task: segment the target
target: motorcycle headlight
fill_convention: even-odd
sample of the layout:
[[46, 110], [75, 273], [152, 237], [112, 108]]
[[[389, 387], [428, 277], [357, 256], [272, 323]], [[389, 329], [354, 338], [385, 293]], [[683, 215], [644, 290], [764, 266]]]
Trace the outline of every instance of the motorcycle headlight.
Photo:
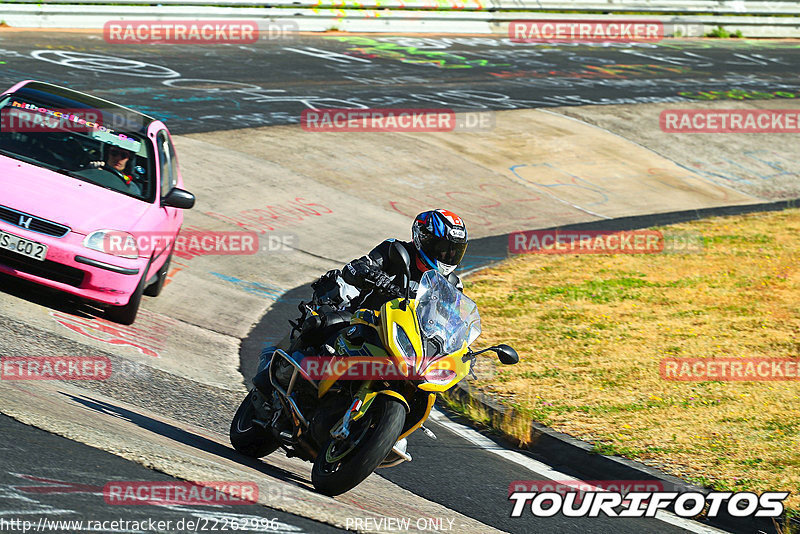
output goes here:
[[409, 373], [412, 373], [416, 367], [416, 352], [407, 334], [403, 328], [395, 323], [394, 326], [394, 338], [395, 342], [400, 348], [403, 353], [404, 359], [409, 367]]
[[139, 251], [134, 236], [126, 232], [111, 230], [98, 230], [88, 235], [83, 242], [83, 246], [89, 249], [124, 258], [135, 259], [139, 257]]
[[427, 382], [438, 384], [446, 384], [453, 380], [456, 376], [456, 372], [450, 369], [436, 369], [428, 372], [423, 376]]

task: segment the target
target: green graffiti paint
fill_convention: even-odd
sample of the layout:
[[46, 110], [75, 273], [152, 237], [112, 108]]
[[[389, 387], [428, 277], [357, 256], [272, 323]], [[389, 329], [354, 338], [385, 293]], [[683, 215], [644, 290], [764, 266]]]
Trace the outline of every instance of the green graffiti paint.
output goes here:
[[353, 46], [347, 50], [360, 54], [365, 57], [397, 60], [404, 63], [424, 65], [431, 65], [445, 69], [464, 69], [476, 67], [491, 67], [510, 66], [510, 64], [497, 64], [485, 59], [469, 59], [465, 57], [447, 52], [423, 50], [412, 46], [404, 46], [393, 43], [385, 42], [363, 37], [353, 36], [346, 36], [342, 37], [327, 37]]
[[800, 97], [800, 93], [795, 93], [784, 91], [775, 91], [771, 92], [759, 91], [748, 91], [740, 89], [733, 89], [725, 91], [699, 91], [697, 92], [683, 91], [676, 93], [680, 96], [696, 100], [738, 100], [755, 99], [766, 100], [778, 98], [788, 99], [792, 99]]

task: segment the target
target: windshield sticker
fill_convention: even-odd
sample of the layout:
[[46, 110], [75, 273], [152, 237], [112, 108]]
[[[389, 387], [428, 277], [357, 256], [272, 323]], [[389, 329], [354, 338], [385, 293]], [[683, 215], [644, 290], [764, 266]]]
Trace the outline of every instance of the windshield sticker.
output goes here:
[[102, 124], [102, 114], [100, 110], [88, 108], [72, 109], [51, 109], [15, 100], [0, 111], [0, 132], [49, 132], [55, 130], [63, 130], [86, 133], [95, 139], [106, 143], [113, 144], [132, 151], [138, 151], [141, 146], [140, 142], [122, 133], [116, 133]]
[[111, 132], [99, 130], [95, 130], [88, 133], [92, 138], [105, 143], [110, 144], [138, 153], [142, 143], [134, 139], [123, 134], [115, 134]]

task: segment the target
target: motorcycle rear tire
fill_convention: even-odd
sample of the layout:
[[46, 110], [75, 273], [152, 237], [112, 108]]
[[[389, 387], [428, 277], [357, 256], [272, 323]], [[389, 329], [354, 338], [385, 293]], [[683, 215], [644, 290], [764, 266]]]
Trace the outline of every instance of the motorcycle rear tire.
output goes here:
[[[359, 484], [368, 477], [387, 456], [398, 439], [406, 419], [406, 410], [402, 403], [390, 397], [380, 395], [369, 409], [365, 417], [371, 417], [366, 432], [353, 450], [337, 462], [331, 463], [326, 458], [327, 453], [335, 443], [332, 438], [322, 448], [314, 463], [312, 471], [312, 482], [317, 491], [328, 496], [333, 496], [345, 493]], [[358, 432], [358, 428], [354, 422], [353, 427], [354, 434]]]

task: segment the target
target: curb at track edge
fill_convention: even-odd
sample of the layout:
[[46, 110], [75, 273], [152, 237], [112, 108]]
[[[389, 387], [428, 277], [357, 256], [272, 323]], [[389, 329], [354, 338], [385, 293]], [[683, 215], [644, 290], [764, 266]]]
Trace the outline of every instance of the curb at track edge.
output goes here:
[[[622, 457], [605, 455], [595, 452], [592, 444], [554, 430], [532, 420], [488, 395], [475, 389], [465, 380], [452, 389], [441, 394], [446, 400], [479, 408], [490, 417], [488, 426], [501, 434], [506, 444], [539, 455], [552, 461], [569, 465], [584, 474], [604, 480], [656, 480], [678, 492], [699, 491], [707, 493], [709, 489], [696, 486], [645, 464]], [[544, 230], [566, 229], [597, 230], [632, 230], [721, 216], [776, 211], [800, 207], [800, 198], [779, 201], [719, 207], [626, 217], [548, 228]], [[702, 521], [714, 527], [729, 529], [733, 532], [756, 532], [779, 533], [770, 519], [763, 518], [739, 518], [724, 514]], [[528, 426], [529, 443], [521, 448], [518, 439], [505, 430]], [[507, 246], [508, 234], [487, 239], [491, 241], [495, 251], [502, 244]], [[466, 272], [470, 274], [495, 265], [500, 262], [491, 262]], [[788, 519], [792, 527], [800, 530], [800, 519]], [[784, 512], [780, 522], [786, 526], [787, 519]], [[479, 426], [473, 421], [464, 417], [473, 426]]]

